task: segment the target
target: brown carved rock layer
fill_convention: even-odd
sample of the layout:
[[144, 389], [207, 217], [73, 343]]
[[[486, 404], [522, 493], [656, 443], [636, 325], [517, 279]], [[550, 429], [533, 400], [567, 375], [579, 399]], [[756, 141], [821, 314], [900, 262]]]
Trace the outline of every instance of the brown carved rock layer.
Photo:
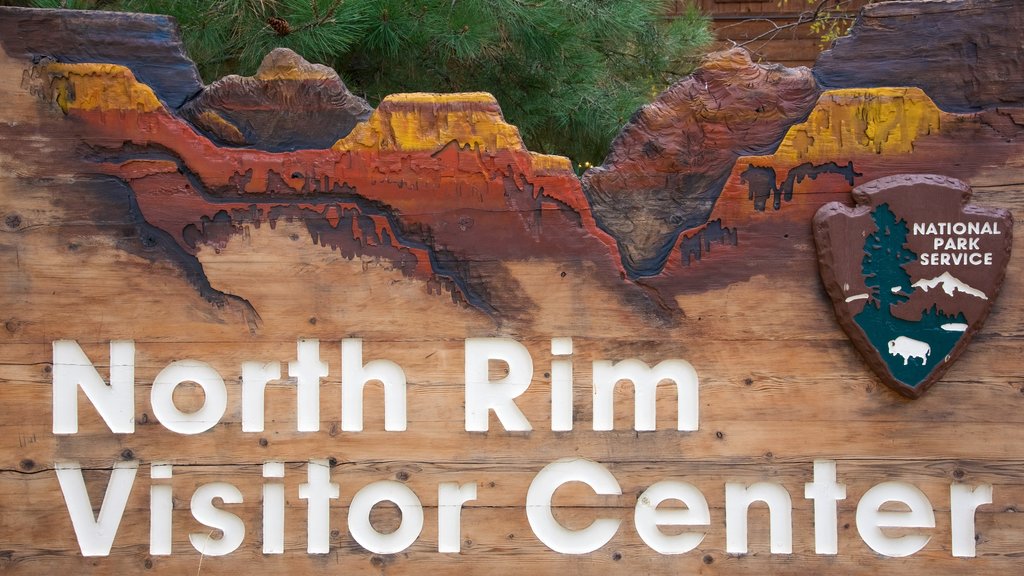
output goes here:
[[744, 154], [769, 153], [781, 140], [789, 126], [807, 116], [820, 94], [809, 69], [754, 64], [745, 50], [738, 48], [710, 55], [695, 73], [672, 86], [652, 103], [640, 109], [617, 136], [603, 165], [586, 173], [583, 183], [599, 225], [617, 239], [626, 270], [633, 276], [649, 276], [659, 273], [680, 232], [704, 224], [737, 157]]
[[824, 88], [858, 88], [900, 86], [921, 87], [943, 110], [959, 112], [974, 111], [993, 106], [1024, 103], [1024, 7], [1020, 0], [929, 0], [922, 2], [888, 2], [865, 7], [849, 35], [838, 40], [832, 49], [823, 53], [815, 63], [814, 74]]
[[372, 109], [366, 101], [351, 93], [335, 71], [327, 66], [311, 64], [289, 49], [277, 48], [267, 55], [253, 77], [231, 75], [214, 82], [180, 110], [182, 116], [224, 144], [239, 146], [251, 146], [267, 150], [280, 151], [304, 148], [327, 148], [351, 132], [352, 128], [369, 117]]

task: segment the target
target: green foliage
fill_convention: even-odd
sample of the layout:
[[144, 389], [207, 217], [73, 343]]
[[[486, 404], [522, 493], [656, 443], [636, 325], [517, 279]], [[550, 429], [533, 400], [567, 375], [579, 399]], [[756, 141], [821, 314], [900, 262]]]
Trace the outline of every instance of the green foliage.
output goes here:
[[690, 72], [703, 48], [713, 39], [706, 19], [693, 7], [675, 19], [665, 18], [672, 4], [666, 0], [213, 0], [41, 0], [35, 4], [170, 14], [179, 20], [186, 46], [207, 82], [229, 73], [252, 74], [265, 54], [275, 47], [289, 47], [310, 61], [335, 66], [351, 89], [375, 104], [390, 93], [416, 91], [439, 92], [488, 91], [496, 96], [508, 121], [518, 126], [528, 146], [533, 150], [568, 155], [580, 164], [601, 161], [612, 138], [634, 111], [675, 80]]

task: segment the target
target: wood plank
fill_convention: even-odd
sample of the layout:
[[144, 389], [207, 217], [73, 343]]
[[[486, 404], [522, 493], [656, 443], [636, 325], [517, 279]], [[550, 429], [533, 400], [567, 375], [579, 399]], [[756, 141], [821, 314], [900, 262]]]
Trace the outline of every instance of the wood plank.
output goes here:
[[[188, 80], [145, 83], [131, 55], [97, 62], [26, 56], [32, 45], [10, 22], [59, 22], [61, 14], [0, 8], [0, 257], [0, 570], [5, 574], [151, 572], [157, 574], [410, 573], [807, 574], [1013, 574], [1022, 551], [1024, 384], [1017, 359], [1024, 357], [1024, 237], [1018, 234], [988, 318], [971, 325], [971, 342], [925, 396], [908, 400], [885, 386], [837, 320], [832, 297], [820, 279], [812, 220], [823, 204], [851, 201], [869, 182], [910, 173], [933, 173], [967, 182], [975, 205], [1024, 213], [1020, 107], [1014, 99], [960, 114], [944, 111], [923, 90], [863, 87], [824, 93], [809, 71], [758, 66], [739, 50], [718, 56], [631, 118], [604, 165], [578, 179], [564, 159], [529, 153], [489, 95], [394, 95], [326, 148], [319, 139], [290, 153], [272, 150], [275, 139], [317, 119], [297, 100], [279, 125], [254, 125], [238, 132], [257, 137], [245, 147], [210, 140], [212, 91], [183, 113], [158, 95], [188, 86]], [[75, 340], [105, 382], [111, 379], [110, 341], [134, 342], [132, 433], [112, 433], [93, 400], [77, 388], [78, 431], [54, 434], [55, 341]], [[666, 381], [655, 392], [655, 431], [634, 431], [634, 386], [621, 381], [612, 395], [613, 431], [595, 431], [595, 362], [631, 360], [654, 364], [685, 359], [698, 374], [698, 430], [677, 430], [678, 392]], [[467, 431], [467, 338], [504, 338], [519, 343], [533, 360], [515, 405], [533, 429], [508, 431], [509, 420], [490, 412], [487, 432]], [[592, 462], [611, 473], [620, 493], [599, 495], [580, 481], [568, 481], [552, 496], [553, 517], [569, 530], [580, 530], [599, 517], [622, 522], [608, 543], [584, 554], [556, 553], [530, 526], [526, 494], [542, 469], [562, 459]], [[659, 554], [639, 536], [634, 512], [646, 489], [666, 479], [689, 482], [706, 498], [711, 521], [697, 548], [679, 555]], [[869, 490], [888, 481], [916, 486], [934, 508], [935, 528], [885, 529], [885, 535], [926, 534], [924, 548], [903, 558], [880, 554], [862, 537], [856, 511]], [[347, 523], [357, 491], [381, 480], [413, 490], [425, 517], [421, 534], [397, 553], [374, 553], [358, 541]], [[109, 555], [83, 556], [56, 470], [78, 464], [95, 514], [114, 468], [139, 465]], [[225, 410], [196, 435], [174, 432], [175, 414], [157, 414], [151, 395], [159, 374], [182, 359], [203, 362], [224, 381]], [[384, 431], [385, 399], [378, 381], [365, 386], [363, 431], [343, 430], [342, 373], [342, 340], [361, 339], [362, 361], [392, 360], [406, 376], [406, 430]], [[780, 484], [792, 501], [792, 553], [772, 553], [769, 512], [762, 502], [749, 507], [747, 553], [738, 553], [728, 538], [726, 484]], [[237, 486], [243, 502], [215, 504], [241, 519], [246, 531], [238, 549], [222, 557], [204, 555], [191, 544], [189, 534], [220, 536], [192, 515], [194, 491], [215, 482]], [[834, 462], [847, 496], [837, 503], [838, 554], [817, 553], [814, 504], [803, 491], [815, 478], [815, 461]], [[307, 554], [307, 501], [300, 494], [312, 460], [326, 460], [340, 495], [328, 505], [327, 553]], [[339, 95], [337, 82], [320, 85], [299, 56], [277, 54], [280, 74], [251, 93], [262, 113], [219, 120], [266, 119], [266, 91]], [[459, 554], [438, 552], [441, 482], [476, 483], [477, 497], [463, 506]], [[298, 431], [299, 340], [319, 340], [318, 430]], [[953, 557], [951, 485], [992, 486], [992, 502], [977, 506], [973, 528], [957, 513], [957, 527], [974, 533], [975, 557]], [[264, 430], [243, 432], [242, 364], [278, 362], [282, 373], [265, 388]], [[284, 485], [284, 554], [263, 554], [263, 485]], [[157, 484], [173, 489], [171, 555], [150, 551], [151, 491]], [[552, 430], [553, 362], [572, 358], [572, 430]], [[199, 410], [214, 394], [189, 381], [182, 375], [172, 401], [183, 414]], [[389, 533], [407, 519], [386, 503], [369, 514], [374, 529]], [[769, 46], [803, 59], [808, 33], [798, 32]], [[494, 358], [481, 370], [492, 383], [520, 369]], [[769, 3], [721, 2], [730, 19]], [[283, 480], [264, 479], [266, 462], [282, 462]], [[170, 480], [150, 477], [158, 462], [174, 466]], [[750, 22], [732, 28], [750, 37], [764, 25]], [[225, 86], [256, 86], [257, 80], [233, 78]], [[140, 29], [170, 25], [157, 17]], [[860, 240], [848, 252], [864, 259]], [[779, 13], [805, 7], [790, 1]]]

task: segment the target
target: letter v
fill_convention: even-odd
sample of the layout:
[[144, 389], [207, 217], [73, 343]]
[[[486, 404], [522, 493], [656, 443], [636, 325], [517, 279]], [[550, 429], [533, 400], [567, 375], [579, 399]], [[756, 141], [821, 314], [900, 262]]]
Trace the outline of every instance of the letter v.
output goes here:
[[139, 464], [138, 460], [115, 463], [99, 513], [98, 522], [94, 516], [92, 504], [85, 483], [79, 462], [57, 462], [55, 468], [81, 551], [84, 556], [108, 556], [131, 491]]

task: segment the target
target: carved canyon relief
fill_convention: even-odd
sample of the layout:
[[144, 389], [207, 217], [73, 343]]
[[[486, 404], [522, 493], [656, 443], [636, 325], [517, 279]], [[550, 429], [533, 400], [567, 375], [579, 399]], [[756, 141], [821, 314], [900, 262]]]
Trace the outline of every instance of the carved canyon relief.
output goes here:
[[[26, 87], [65, 117], [47, 120], [78, 143], [70, 151], [83, 172], [114, 177], [129, 186], [140, 225], [156, 228], [150, 238], [179, 260], [200, 291], [216, 302], [246, 294], [222, 294], [194, 257], [201, 247], [223, 250], [231, 237], [283, 221], [303, 222], [306, 240], [349, 258], [375, 260], [460, 303], [501, 318], [526, 317], [530, 302], [493, 287], [493, 278], [507, 278], [501, 262], [538, 258], [593, 262], [593, 278], [626, 299], [667, 319], [680, 312], [673, 296], [712, 283], [727, 283], [748, 275], [737, 260], [762, 257], [785, 261], [808, 242], [807, 220], [819, 204], [842, 199], [856, 184], [894, 173], [928, 172], [968, 179], [1020, 155], [1019, 114], [1005, 107], [1014, 92], [1002, 93], [1000, 105], [965, 113], [942, 112], [922, 89], [849, 87], [826, 91], [808, 70], [753, 64], [741, 49], [713, 55], [695, 72], [638, 112], [617, 138], [604, 164], [585, 173], [581, 186], [565, 159], [527, 152], [515, 128], [502, 121], [499, 104], [486, 94], [390, 96], [375, 110], [348, 91], [334, 72], [280, 48], [269, 55], [254, 78], [229, 77], [206, 87], [194, 86], [194, 70], [174, 42], [163, 47], [168, 53], [148, 57], [174, 64], [157, 72], [113, 51], [100, 62], [61, 62], [62, 43], [73, 45], [73, 29], [47, 47], [31, 46], [10, 31], [0, 36], [9, 54], [35, 59], [24, 71]], [[45, 25], [19, 12], [6, 26]], [[758, 238], [781, 235], [783, 243], [769, 246]], [[195, 90], [180, 107], [183, 85]], [[927, 62], [915, 75], [928, 75]]]

